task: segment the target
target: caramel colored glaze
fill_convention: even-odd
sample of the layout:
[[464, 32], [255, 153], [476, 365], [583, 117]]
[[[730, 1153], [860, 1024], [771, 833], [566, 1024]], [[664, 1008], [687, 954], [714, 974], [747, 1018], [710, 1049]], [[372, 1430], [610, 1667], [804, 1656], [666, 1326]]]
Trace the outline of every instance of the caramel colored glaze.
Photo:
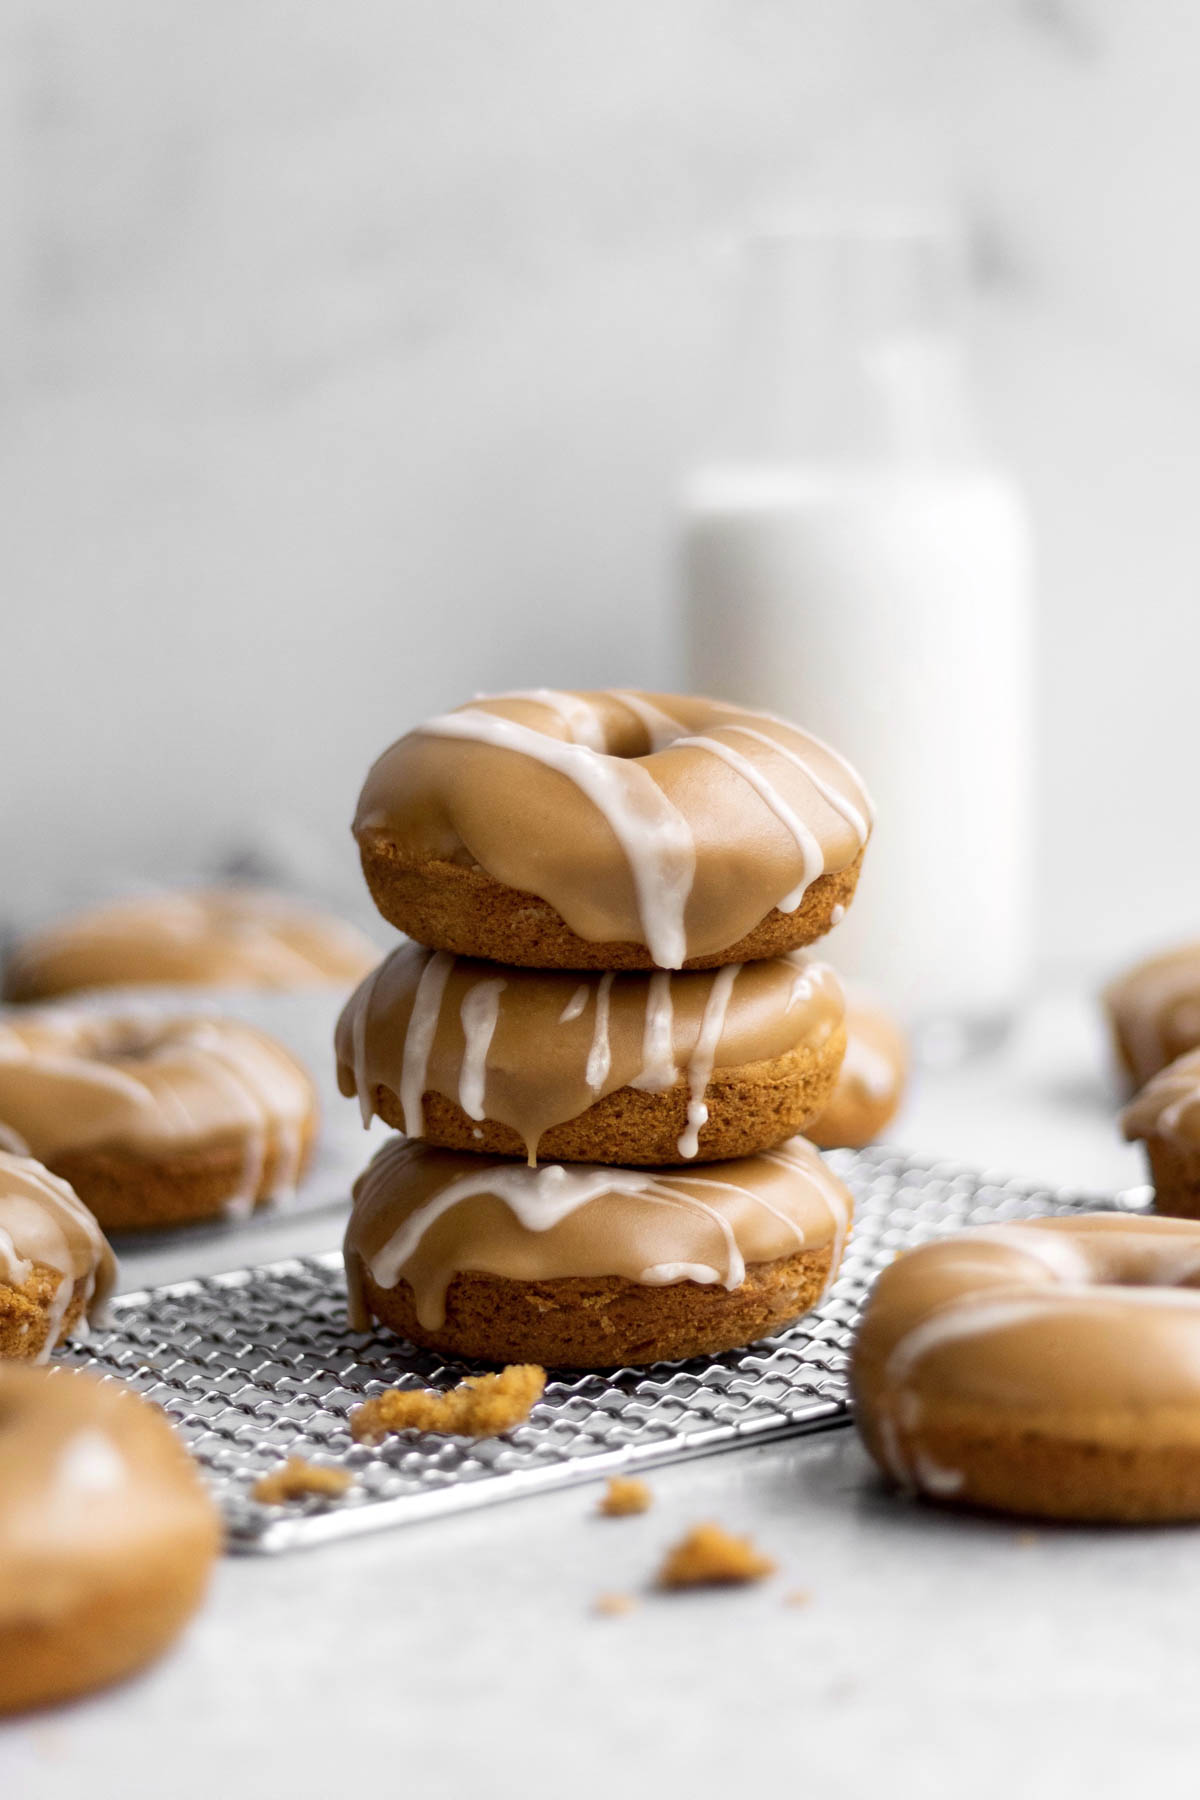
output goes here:
[[846, 1010], [847, 1046], [832, 1097], [819, 1118], [805, 1129], [809, 1138], [821, 1148], [863, 1147], [884, 1132], [899, 1111], [908, 1079], [909, 1057], [907, 1041], [894, 1020], [878, 1008], [851, 1001]]
[[1200, 1047], [1200, 944], [1191, 944], [1144, 961], [1110, 983], [1103, 992], [1103, 999], [1113, 1032], [1118, 1058], [1133, 1087], [1140, 1088], [1162, 1069], [1190, 1050]]
[[[596, 1104], [618, 1094], [640, 1096], [648, 1155], [639, 1157], [625, 1136], [597, 1161], [704, 1157], [711, 1079], [808, 1051], [810, 1061], [835, 1043], [844, 1013], [840, 984], [828, 966], [798, 957], [728, 967], [715, 973], [591, 974], [506, 969], [404, 944], [369, 975], [347, 1004], [335, 1033], [340, 1088], [358, 1096], [365, 1121], [377, 1110], [409, 1135], [442, 1142], [447, 1128], [502, 1126], [510, 1135], [498, 1145], [478, 1133], [481, 1149], [524, 1150], [532, 1163], [547, 1132], [594, 1115]], [[453, 1105], [451, 1118], [425, 1104], [429, 1093]], [[656, 1107], [666, 1115], [667, 1133], [654, 1131], [651, 1119]]]
[[520, 1283], [545, 1283], [572, 1277], [609, 1277], [655, 1290], [682, 1282], [734, 1290], [746, 1279], [748, 1267], [835, 1244], [835, 1267], [853, 1208], [849, 1194], [806, 1141], [796, 1138], [776, 1152], [694, 1170], [628, 1170], [586, 1165], [500, 1163], [400, 1140], [385, 1145], [357, 1182], [345, 1249], [353, 1321], [364, 1323], [362, 1275], [383, 1291], [406, 1281], [414, 1296], [417, 1321], [428, 1331], [444, 1325], [447, 1289], [459, 1273], [481, 1272]]
[[245, 987], [287, 990], [318, 985], [349, 985], [369, 969], [378, 954], [366, 937], [341, 920], [261, 890], [231, 888], [134, 898], [91, 910], [30, 936], [15, 951], [6, 970], [5, 991], [9, 999], [27, 1001], [94, 988], [150, 984]]
[[67, 1184], [32, 1159], [0, 1153], [0, 1354], [44, 1361], [83, 1316], [99, 1311], [113, 1290], [116, 1271], [114, 1257], [94, 1217]]
[[185, 1451], [159, 1409], [126, 1389], [71, 1370], [46, 1371], [13, 1364], [0, 1367], [0, 1712], [13, 1712], [69, 1698], [123, 1678], [162, 1653], [203, 1597], [221, 1536], [216, 1512]]
[[1200, 1516], [1200, 1228], [1183, 1221], [1105, 1213], [982, 1228], [918, 1248], [897, 1260], [877, 1281], [855, 1344], [852, 1372], [857, 1421], [874, 1459], [893, 1479], [934, 1499], [1060, 1517], [1124, 1520]]
[[261, 1154], [267, 1133], [292, 1140], [298, 1156], [301, 1136], [315, 1109], [315, 1091], [306, 1073], [281, 1045], [248, 1025], [230, 1019], [80, 1012], [59, 1008], [0, 1018], [0, 1117], [28, 1143], [33, 1155], [52, 1165], [66, 1153], [104, 1149], [149, 1156], [236, 1141]]
[[[369, 882], [378, 853], [396, 855], [402, 867], [451, 865], [481, 870], [502, 888], [543, 900], [574, 940], [589, 945], [641, 946], [651, 966], [676, 969], [695, 959], [732, 960], [732, 950], [776, 910], [794, 914], [820, 878], [855, 866], [870, 833], [870, 803], [859, 779], [836, 752], [804, 732], [772, 717], [703, 698], [635, 693], [542, 691], [489, 698], [426, 722], [393, 745], [370, 769], [354, 824]], [[570, 940], [556, 956], [546, 946], [526, 958], [502, 950], [502, 959], [575, 967]], [[481, 942], [444, 945], [478, 953]]]

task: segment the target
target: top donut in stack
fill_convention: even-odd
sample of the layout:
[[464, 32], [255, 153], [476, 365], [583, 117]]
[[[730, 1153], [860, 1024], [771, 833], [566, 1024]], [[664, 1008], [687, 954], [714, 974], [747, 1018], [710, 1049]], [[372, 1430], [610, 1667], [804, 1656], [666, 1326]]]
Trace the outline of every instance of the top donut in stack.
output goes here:
[[835, 924], [852, 898], [870, 828], [870, 803], [858, 776], [834, 750], [784, 721], [712, 700], [642, 693], [539, 690], [479, 700], [420, 726], [386, 751], [367, 775], [354, 827], [369, 888], [383, 916], [413, 937], [362, 983], [342, 1015], [337, 1042], [341, 1088], [401, 1131], [449, 1149], [637, 1166], [745, 1156], [780, 1143], [817, 1117], [831, 1092], [844, 1049], [844, 1004], [836, 975], [800, 951]]

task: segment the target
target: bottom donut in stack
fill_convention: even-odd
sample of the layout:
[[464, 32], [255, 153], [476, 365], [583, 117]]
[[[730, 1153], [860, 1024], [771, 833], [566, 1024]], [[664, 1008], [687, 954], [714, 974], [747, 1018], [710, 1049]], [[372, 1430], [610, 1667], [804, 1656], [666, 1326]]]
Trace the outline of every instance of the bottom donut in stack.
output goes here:
[[383, 1148], [358, 1181], [344, 1247], [353, 1323], [362, 1329], [372, 1316], [414, 1342], [445, 1353], [499, 1362], [532, 1362], [570, 1368], [606, 1368], [720, 1352], [779, 1331], [815, 1306], [838, 1269], [852, 1213], [852, 1197], [807, 1141], [795, 1137], [776, 1149], [699, 1169], [627, 1169], [585, 1164], [522, 1165], [395, 1139]]

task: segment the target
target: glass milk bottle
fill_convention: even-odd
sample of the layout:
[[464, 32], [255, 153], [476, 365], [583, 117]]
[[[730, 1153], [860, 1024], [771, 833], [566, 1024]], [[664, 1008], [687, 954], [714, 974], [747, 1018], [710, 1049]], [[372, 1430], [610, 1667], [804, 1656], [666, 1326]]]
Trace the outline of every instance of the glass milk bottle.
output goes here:
[[828, 739], [855, 762], [875, 799], [877, 818], [856, 900], [827, 946], [832, 961], [888, 999], [911, 1024], [984, 1037], [1009, 1016], [1027, 980], [1031, 929], [1031, 553], [1025, 508], [1011, 480], [984, 457], [975, 443], [958, 329], [960, 262], [954, 237], [937, 223], [869, 220], [808, 225], [756, 236], [744, 254], [720, 452], [694, 470], [686, 486], [683, 565], [686, 642], [691, 686], [782, 715]]

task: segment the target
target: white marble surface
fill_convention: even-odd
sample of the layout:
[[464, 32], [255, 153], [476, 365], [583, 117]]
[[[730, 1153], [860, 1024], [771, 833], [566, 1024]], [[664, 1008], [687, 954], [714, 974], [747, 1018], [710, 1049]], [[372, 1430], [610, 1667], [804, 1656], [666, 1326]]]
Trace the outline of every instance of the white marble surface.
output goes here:
[[[851, 1431], [716, 1457], [653, 1475], [654, 1510], [626, 1522], [596, 1519], [592, 1489], [524, 1501], [274, 1561], [228, 1560], [219, 1569], [211, 1601], [179, 1649], [144, 1678], [74, 1707], [0, 1728], [0, 1794], [24, 1800], [65, 1800], [83, 1791], [101, 1800], [324, 1799], [331, 1794], [404, 1792], [422, 1796], [723, 1795], [790, 1789], [847, 1800], [878, 1791], [919, 1800], [1117, 1800], [1136, 1790], [1163, 1800], [1195, 1793], [1195, 1618], [1200, 1596], [1196, 1531], [1027, 1530], [1015, 1521], [962, 1518], [896, 1499], [878, 1485]], [[901, 1136], [915, 1146], [1078, 1185], [1126, 1185], [1141, 1178], [1136, 1158], [1115, 1141], [1095, 1020], [1079, 993], [1048, 1000], [1002, 1054], [921, 1083]], [[756, 1589], [664, 1598], [648, 1587], [661, 1553], [691, 1522], [709, 1517], [752, 1534], [781, 1564], [777, 1578]], [[632, 1614], [600, 1619], [591, 1609], [602, 1590], [634, 1595]], [[308, 1220], [299, 1235], [310, 1248], [332, 1241], [331, 1224]]]

